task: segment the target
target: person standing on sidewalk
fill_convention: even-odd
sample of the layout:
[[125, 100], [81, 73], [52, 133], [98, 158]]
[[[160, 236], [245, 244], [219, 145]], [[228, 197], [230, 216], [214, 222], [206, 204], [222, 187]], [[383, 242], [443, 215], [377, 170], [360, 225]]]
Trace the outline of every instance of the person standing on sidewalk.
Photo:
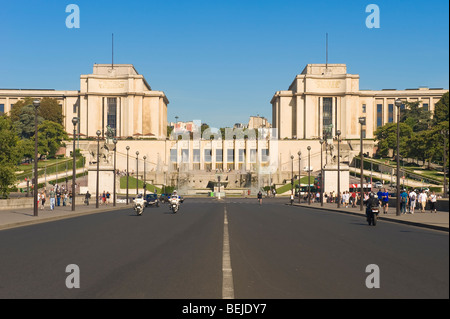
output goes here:
[[87, 193], [85, 195], [85, 203], [88, 207], [89, 205], [89, 201], [91, 197], [91, 195], [88, 190]]
[[421, 213], [425, 213], [426, 204], [427, 200], [427, 196], [425, 192], [425, 190], [423, 190], [418, 196], [418, 200], [420, 205]]
[[55, 193], [54, 188], [52, 188], [49, 195], [50, 197], [50, 209], [53, 210], [54, 210], [55, 206]]
[[414, 190], [412, 190], [409, 195], [410, 205], [410, 213], [413, 214], [414, 214], [414, 211], [416, 203], [417, 195]]
[[384, 191], [380, 193], [382, 197], [381, 198], [383, 210], [383, 213], [386, 214], [388, 213], [389, 203], [389, 194], [386, 188], [384, 188]]
[[433, 213], [433, 212], [436, 213], [437, 211], [437, 206], [436, 208], [437, 201], [437, 197], [434, 191], [433, 191], [431, 195], [429, 196], [430, 206], [430, 212]]
[[401, 214], [406, 214], [408, 199], [408, 194], [405, 189], [403, 189], [401, 194], [400, 195], [401, 203], [400, 201], [401, 210]]

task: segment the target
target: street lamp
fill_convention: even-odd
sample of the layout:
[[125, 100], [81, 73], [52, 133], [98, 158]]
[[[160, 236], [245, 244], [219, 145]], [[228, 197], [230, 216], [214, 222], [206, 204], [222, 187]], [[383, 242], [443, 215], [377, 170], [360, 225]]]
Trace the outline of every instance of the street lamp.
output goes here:
[[340, 202], [341, 198], [340, 193], [340, 138], [341, 132], [342, 131], [338, 130], [336, 132], [338, 144], [338, 148], [337, 165], [338, 165], [337, 172], [338, 173], [337, 176], [338, 185], [337, 186], [338, 190], [337, 201], [337, 208], [340, 208]]
[[139, 160], [138, 159], [139, 151], [136, 151], [136, 195], [140, 194], [138, 192], [138, 166], [139, 168], [138, 163]]
[[[295, 156], [291, 155], [291, 194], [294, 195], [294, 183], [293, 166], [293, 161], [294, 157]], [[300, 197], [300, 192], [299, 195]]]
[[99, 208], [99, 153], [100, 149], [99, 144], [101, 132], [100, 130], [97, 130], [96, 134], [97, 136], [97, 175], [96, 180], [96, 208]]
[[34, 166], [34, 186], [33, 191], [34, 197], [33, 206], [34, 212], [34, 216], [38, 216], [38, 109], [40, 105], [40, 101], [41, 100], [37, 99], [33, 101], [33, 105], [35, 109], [35, 145]]
[[400, 216], [401, 212], [400, 211], [400, 156], [399, 152], [400, 134], [400, 115], [401, 107], [403, 103], [400, 99], [396, 99], [395, 104], [397, 108], [397, 135], [396, 156], [396, 176], [397, 174], [396, 181], [397, 179], [396, 186], [396, 216]]
[[363, 167], [364, 163], [363, 154], [363, 136], [362, 131], [363, 133], [363, 127], [366, 123], [366, 118], [364, 117], [359, 117], [359, 122], [361, 126], [360, 133], [360, 181], [360, 211], [363, 211]]
[[446, 169], [446, 138], [449, 133], [449, 130], [447, 129], [443, 129], [442, 128], [441, 133], [443, 136], [443, 165], [444, 179], [444, 183], [443, 192], [444, 190], [443, 198], [447, 198], [447, 188]]
[[145, 156], [143, 157], [144, 163], [144, 172], [143, 179], [144, 187], [143, 185], [144, 189], [144, 197], [145, 199], [146, 191], [146, 185], [147, 187], [146, 182], [146, 161], [147, 157]]
[[116, 167], [116, 160], [117, 142], [117, 138], [115, 138], [113, 139], [114, 147], [114, 177], [113, 194], [113, 205], [115, 208], [116, 204], [116, 174], [117, 176]]
[[127, 169], [126, 186], [126, 203], [128, 206], [129, 202], [129, 153], [130, 147], [128, 146], [126, 146], [127, 154]]
[[308, 153], [308, 205], [310, 205], [311, 203], [310, 184], [310, 176], [311, 172], [310, 159], [310, 154], [311, 146], [309, 146], [307, 147]]
[[323, 167], [323, 146], [324, 140], [322, 137], [319, 142], [321, 146], [321, 161], [320, 159], [321, 165], [321, 172], [320, 189], [320, 198], [321, 206], [323, 206], [323, 194], [324, 184]]
[[299, 163], [299, 188], [298, 201], [300, 205], [301, 201], [301, 197], [300, 195], [301, 187], [301, 153], [302, 155], [301, 151], [298, 151]]
[[72, 186], [72, 211], [75, 211], [75, 200], [76, 198], [75, 193], [76, 173], [76, 154], [75, 149], [76, 135], [77, 125], [79, 121], [79, 119], [78, 117], [74, 117], [72, 120], [72, 122], [74, 127], [73, 134], [73, 160], [73, 167]]

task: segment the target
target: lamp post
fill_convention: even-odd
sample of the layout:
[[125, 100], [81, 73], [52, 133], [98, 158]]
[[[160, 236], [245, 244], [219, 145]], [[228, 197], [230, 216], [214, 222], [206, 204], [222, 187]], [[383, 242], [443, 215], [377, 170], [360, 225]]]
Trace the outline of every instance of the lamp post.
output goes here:
[[364, 117], [359, 117], [359, 122], [361, 126], [360, 133], [360, 166], [360, 211], [363, 211], [363, 169], [364, 165], [363, 152], [363, 136], [362, 131], [363, 133], [363, 127], [366, 123], [366, 118]]
[[308, 153], [308, 205], [312, 204], [311, 203], [310, 184], [310, 176], [311, 172], [310, 161], [310, 154], [311, 146], [309, 146], [307, 147]]
[[337, 208], [340, 208], [340, 202], [341, 198], [340, 193], [340, 138], [341, 132], [342, 131], [338, 130], [336, 132], [338, 144], [338, 148], [337, 165], [338, 165], [337, 172], [337, 183], [338, 181], [337, 189], [338, 187], [337, 193], [338, 191], [337, 198]]
[[116, 160], [117, 142], [117, 138], [115, 138], [113, 139], [114, 147], [114, 179], [113, 184], [114, 182], [113, 189], [113, 207], [117, 206], [116, 205], [116, 178], [117, 174], [116, 169]]
[[33, 105], [35, 109], [35, 145], [34, 166], [34, 185], [33, 192], [34, 198], [33, 202], [34, 216], [38, 216], [38, 118], [38, 109], [40, 105], [40, 101], [41, 100], [37, 99], [33, 101]]
[[321, 172], [320, 189], [320, 198], [321, 206], [323, 206], [323, 192], [324, 184], [323, 167], [323, 146], [324, 140], [322, 137], [319, 142], [320, 144], [321, 152], [320, 150], [321, 156], [321, 160], [320, 158], [321, 166]]
[[444, 190], [443, 198], [447, 198], [447, 183], [446, 172], [447, 174], [446, 165], [446, 138], [449, 133], [449, 130], [447, 129], [443, 129], [441, 132], [443, 136], [443, 165], [444, 179], [444, 183], [443, 192]]
[[302, 155], [301, 151], [298, 151], [299, 163], [299, 188], [298, 201], [300, 205], [301, 201], [301, 197], [300, 195], [301, 187], [301, 153]]
[[143, 179], [144, 187], [143, 185], [144, 189], [144, 197], [145, 199], [146, 191], [146, 185], [147, 187], [146, 182], [146, 161], [147, 157], [145, 156], [143, 157], [144, 163], [144, 172]]
[[[291, 155], [291, 194], [294, 195], [294, 183], [293, 166], [293, 161], [294, 157], [295, 156]], [[300, 192], [299, 195], [300, 197]]]
[[129, 202], [129, 153], [130, 147], [128, 146], [126, 146], [127, 154], [127, 168], [126, 185], [126, 203], [128, 206]]
[[74, 126], [73, 135], [73, 158], [72, 187], [72, 211], [75, 211], [75, 201], [76, 197], [75, 194], [76, 188], [75, 190], [76, 176], [76, 153], [75, 148], [77, 125], [79, 121], [79, 117], [75, 117], [71, 120]]
[[99, 147], [99, 143], [101, 132], [100, 130], [97, 130], [96, 134], [97, 136], [97, 167], [96, 186], [96, 208], [99, 208], [99, 152], [100, 148]]
[[399, 152], [400, 134], [400, 114], [402, 102], [400, 99], [396, 99], [395, 104], [397, 108], [397, 135], [396, 156], [396, 207], [396, 216], [400, 216], [401, 212], [400, 211], [400, 156]]
[[138, 192], [138, 167], [139, 167], [138, 163], [139, 159], [138, 160], [139, 151], [136, 151], [136, 195], [140, 194]]

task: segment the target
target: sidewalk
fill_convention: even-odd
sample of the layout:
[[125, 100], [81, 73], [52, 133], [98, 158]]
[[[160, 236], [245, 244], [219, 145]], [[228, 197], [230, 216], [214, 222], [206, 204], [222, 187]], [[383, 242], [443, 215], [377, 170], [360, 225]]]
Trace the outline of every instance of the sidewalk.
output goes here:
[[[416, 209], [414, 214], [407, 214], [396, 216], [396, 207], [389, 207], [388, 214], [383, 214], [382, 210], [380, 211], [379, 220], [400, 223], [437, 230], [449, 232], [449, 212], [441, 211], [437, 211], [437, 213], [430, 213], [429, 210], [424, 213], [420, 213], [420, 209]], [[294, 202], [295, 206], [305, 207], [322, 210], [333, 211], [340, 213], [350, 214], [360, 216], [365, 218], [365, 206], [363, 207], [363, 211], [360, 211], [360, 206], [353, 208], [350, 206], [347, 208], [341, 204], [339, 209], [336, 203], [324, 203], [322, 208], [321, 203], [311, 203], [311, 206], [307, 203], [303, 203]]]
[[[61, 206], [57, 207], [52, 211], [48, 202], [47, 204], [46, 202], [45, 209], [38, 209], [38, 216], [34, 216], [33, 208], [25, 208], [6, 210], [0, 210], [0, 231], [6, 229], [42, 223], [85, 215], [121, 209], [122, 209], [128, 206], [122, 203], [117, 203], [115, 208], [112, 203], [105, 205], [100, 204], [98, 210], [96, 207], [96, 202], [91, 200], [89, 206], [79, 204], [75, 207], [75, 211], [71, 211], [71, 206]], [[131, 210], [131, 205], [129, 205], [129, 206]]]

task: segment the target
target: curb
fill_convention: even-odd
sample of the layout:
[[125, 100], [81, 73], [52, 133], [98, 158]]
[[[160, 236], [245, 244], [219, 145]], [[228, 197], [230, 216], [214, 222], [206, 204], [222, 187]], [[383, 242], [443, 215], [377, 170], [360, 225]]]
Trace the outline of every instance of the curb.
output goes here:
[[109, 209], [94, 210], [76, 213], [51, 217], [34, 220], [23, 221], [4, 225], [0, 225], [0, 231], [10, 229], [26, 226], [35, 225], [43, 223], [50, 222], [67, 219], [79, 217], [98, 213], [102, 213], [110, 211], [114, 211], [119, 210], [124, 208], [122, 207], [112, 207]]
[[[399, 223], [418, 227], [431, 229], [440, 231], [449, 232], [449, 228], [448, 227], [426, 224], [417, 222], [409, 221], [394, 219], [388, 217], [384, 217], [379, 215], [379, 220], [383, 220], [385, 221]], [[324, 210], [337, 212], [339, 213], [352, 215], [362, 217], [366, 217], [362, 213], [358, 213], [350, 211], [344, 211], [336, 209], [330, 208], [310, 206], [308, 204], [307, 206], [300, 204], [294, 204], [293, 206], [302, 207], [319, 210]], [[287, 205], [291, 206], [289, 203], [284, 204]]]

